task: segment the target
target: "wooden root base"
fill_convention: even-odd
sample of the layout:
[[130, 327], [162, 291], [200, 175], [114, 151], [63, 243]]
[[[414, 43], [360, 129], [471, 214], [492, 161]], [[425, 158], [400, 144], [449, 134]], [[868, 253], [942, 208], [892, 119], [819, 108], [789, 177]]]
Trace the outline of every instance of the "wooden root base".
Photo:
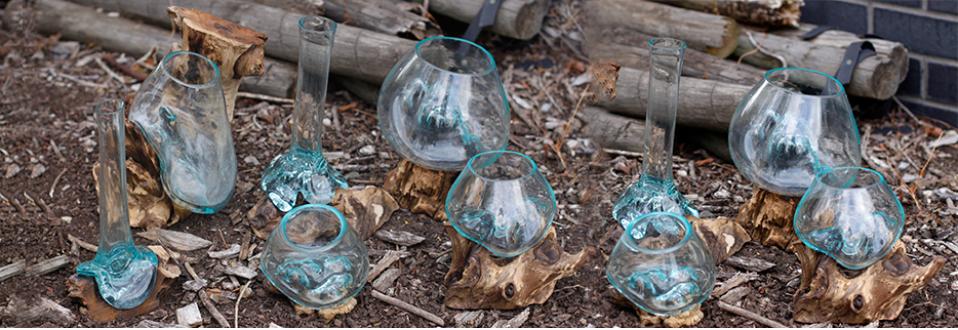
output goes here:
[[[342, 212], [348, 223], [364, 240], [372, 236], [385, 222], [389, 220], [394, 212], [399, 209], [398, 203], [391, 195], [381, 188], [370, 186], [365, 186], [337, 190], [333, 199], [330, 204]], [[265, 241], [271, 232], [279, 225], [284, 214], [274, 207], [270, 201], [264, 197], [252, 208], [247, 213], [250, 226], [256, 236]]]
[[556, 238], [556, 230], [552, 228], [541, 243], [523, 254], [511, 259], [501, 259], [491, 255], [489, 251], [462, 237], [450, 226], [446, 224], [446, 232], [452, 242], [451, 266], [445, 277], [446, 291], [444, 304], [448, 307], [458, 309], [493, 309], [508, 310], [543, 303], [552, 295], [556, 282], [561, 279], [572, 275], [588, 258], [595, 250], [587, 247], [574, 255], [562, 251]]
[[713, 259], [716, 264], [720, 264], [740, 250], [751, 238], [745, 229], [737, 222], [732, 219], [722, 217], [711, 219], [702, 219], [691, 217], [689, 219], [693, 226], [694, 231], [707, 246]]
[[613, 304], [626, 308], [634, 310], [639, 319], [641, 327], [668, 327], [672, 328], [687, 327], [693, 327], [703, 320], [704, 314], [701, 310], [701, 306], [697, 306], [687, 312], [673, 316], [657, 316], [646, 312], [633, 305], [630, 301], [614, 289], [609, 292], [608, 300], [609, 298]]
[[274, 295], [290, 302], [296, 315], [301, 318], [307, 318], [315, 316], [322, 318], [326, 322], [333, 320], [336, 316], [348, 314], [350, 312], [357, 306], [358, 302], [355, 297], [351, 297], [343, 303], [333, 307], [322, 309], [316, 309], [297, 304], [297, 303], [289, 299], [278, 290], [268, 281], [264, 281], [264, 286], [266, 290]]
[[388, 172], [384, 181], [383, 188], [393, 196], [398, 202], [400, 207], [407, 209], [414, 213], [427, 215], [439, 221], [445, 221], [444, 200], [449, 189], [454, 181], [458, 176], [458, 172], [446, 172], [424, 168], [404, 159], [399, 161], [396, 167]]
[[740, 210], [736, 219], [748, 232], [753, 239], [765, 246], [773, 246], [785, 249], [793, 242], [797, 241], [792, 225], [794, 213], [798, 203], [799, 198], [781, 196], [760, 188], [755, 188], [752, 197]]

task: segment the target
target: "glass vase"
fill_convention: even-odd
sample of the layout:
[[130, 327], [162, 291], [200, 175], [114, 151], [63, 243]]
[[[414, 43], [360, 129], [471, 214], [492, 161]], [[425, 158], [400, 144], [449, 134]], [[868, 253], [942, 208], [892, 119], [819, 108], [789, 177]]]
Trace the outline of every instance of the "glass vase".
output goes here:
[[366, 281], [369, 264], [367, 250], [364, 244], [349, 226], [341, 212], [331, 206], [318, 204], [306, 204], [293, 209], [283, 217], [280, 224], [270, 235], [261, 258], [260, 269], [269, 282], [277, 289], [297, 304], [316, 309], [322, 309], [338, 306], [361, 291]]
[[856, 270], [870, 266], [890, 253], [903, 232], [905, 221], [904, 210], [896, 195], [880, 173], [871, 169], [856, 167], [839, 167], [826, 170], [815, 178], [797, 206], [793, 221], [795, 232], [805, 245], [832, 258], [843, 267]]
[[731, 157], [742, 175], [756, 185], [780, 195], [801, 196], [818, 173], [829, 167], [848, 166], [859, 166], [861, 161], [860, 142], [858, 128], [842, 84], [835, 78], [822, 72], [803, 68], [778, 68], [766, 72], [763, 81], [757, 84], [741, 102], [730, 123], [728, 140]]
[[142, 84], [133, 102], [130, 118], [137, 126], [156, 153], [159, 160], [161, 180], [165, 190], [174, 203], [194, 213], [211, 214], [225, 206], [233, 194], [237, 172], [236, 159], [229, 121], [226, 115], [226, 106], [218, 68], [215, 63], [200, 54], [186, 51], [175, 51], [166, 55], [154, 71]]
[[654, 212], [643, 215], [629, 224], [610, 255], [606, 271], [607, 278], [614, 288], [643, 311], [660, 316], [674, 316], [687, 311], [700, 304], [708, 298], [714, 286], [716, 269], [712, 258], [706, 246], [694, 232], [693, 228], [686, 218], [676, 213]]
[[513, 257], [523, 253], [538, 244], [546, 235], [556, 215], [557, 207], [554, 191], [544, 175], [540, 173], [536, 164], [531, 158], [523, 154], [511, 151], [488, 151], [473, 156], [450, 189], [447, 195], [445, 205], [447, 218], [454, 229], [462, 236], [489, 250], [494, 255], [506, 258]]
[[143, 303], [150, 295], [155, 285], [158, 260], [156, 255], [148, 249], [136, 246], [133, 241], [129, 222], [124, 139], [124, 105], [122, 101], [114, 100], [107, 100], [96, 105], [94, 116], [98, 136], [99, 164], [97, 168], [97, 192], [99, 203], [99, 242], [96, 255], [93, 260], [81, 263], [77, 267], [77, 274], [94, 278], [100, 297], [108, 304], [118, 309], [132, 309]]
[[698, 213], [687, 199], [677, 190], [672, 178], [672, 153], [678, 103], [679, 85], [686, 46], [684, 41], [666, 38], [654, 38], [649, 40], [650, 54], [648, 101], [645, 123], [644, 156], [640, 178], [631, 184], [625, 193], [618, 199], [613, 209], [613, 217], [624, 227], [641, 215], [652, 212], [670, 212], [697, 216]]
[[329, 75], [330, 61], [336, 27], [336, 23], [326, 18], [309, 16], [299, 19], [300, 44], [296, 98], [293, 115], [291, 148], [285, 153], [276, 157], [263, 172], [261, 186], [275, 206], [285, 213], [294, 207], [300, 194], [307, 203], [323, 204], [331, 202], [337, 188], [347, 188], [347, 183], [340, 173], [331, 166], [323, 155], [322, 144], [323, 122], [327, 84]]
[[496, 70], [496, 64], [490, 53], [475, 43], [462, 39], [450, 37], [431, 37], [418, 42], [414, 50], [393, 67], [381, 87], [377, 105], [379, 125], [384, 137], [402, 157], [424, 167], [438, 170], [453, 171], [462, 169], [471, 157], [481, 152], [504, 149], [508, 143], [510, 113], [505, 91]]

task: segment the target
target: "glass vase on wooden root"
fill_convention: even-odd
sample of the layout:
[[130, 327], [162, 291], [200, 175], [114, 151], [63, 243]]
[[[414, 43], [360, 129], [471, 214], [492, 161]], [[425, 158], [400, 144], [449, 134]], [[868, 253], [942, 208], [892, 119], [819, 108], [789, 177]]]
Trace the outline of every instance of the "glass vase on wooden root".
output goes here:
[[616, 202], [613, 209], [613, 218], [625, 227], [633, 220], [644, 214], [652, 212], [669, 212], [697, 216], [698, 212], [693, 208], [691, 204], [675, 187], [672, 175], [672, 152], [678, 104], [679, 84], [686, 46], [684, 41], [666, 38], [654, 38], [649, 40], [650, 54], [648, 104], [646, 112], [645, 149], [641, 175]]
[[322, 204], [331, 202], [337, 188], [347, 188], [347, 181], [329, 164], [322, 151], [323, 117], [331, 54], [336, 27], [336, 23], [326, 18], [310, 16], [299, 19], [300, 43], [296, 100], [293, 114], [291, 147], [286, 153], [276, 157], [264, 171], [261, 182], [261, 187], [267, 194], [272, 203], [280, 210], [286, 212], [295, 206], [300, 194], [307, 203]]
[[236, 158], [219, 69], [215, 63], [201, 54], [185, 51], [176, 51], [168, 53], [154, 71], [142, 84], [134, 99], [129, 116], [155, 151], [159, 162], [161, 180], [165, 191], [175, 204], [194, 213], [211, 214], [226, 206], [234, 191], [237, 172]]
[[94, 117], [97, 129], [99, 156], [99, 165], [96, 169], [97, 179], [97, 192], [99, 203], [99, 242], [97, 252], [93, 260], [79, 264], [76, 271], [80, 275], [94, 278], [100, 297], [108, 304], [118, 309], [132, 309], [143, 303], [149, 296], [155, 286], [158, 258], [151, 250], [134, 245], [129, 222], [124, 139], [124, 106], [122, 101], [114, 100], [106, 100], [96, 106]]

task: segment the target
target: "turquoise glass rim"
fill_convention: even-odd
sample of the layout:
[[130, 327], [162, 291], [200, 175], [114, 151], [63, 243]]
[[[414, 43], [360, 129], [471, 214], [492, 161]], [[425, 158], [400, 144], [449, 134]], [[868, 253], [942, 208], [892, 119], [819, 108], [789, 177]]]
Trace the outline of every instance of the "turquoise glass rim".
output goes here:
[[[694, 230], [687, 218], [679, 214], [671, 212], [652, 212], [643, 215], [637, 218], [626, 227], [623, 238], [626, 239], [626, 244], [638, 251], [648, 254], [663, 254], [673, 252], [686, 245], [691, 238]], [[639, 246], [631, 234], [636, 224], [648, 221], [653, 217], [665, 217], [677, 219], [685, 231], [683, 238], [678, 242], [668, 247], [659, 249], [651, 249]]]
[[[301, 251], [314, 253], [328, 250], [338, 244], [342, 239], [347, 231], [350, 230], [347, 222], [343, 214], [337, 209], [331, 206], [324, 204], [307, 204], [295, 207], [285, 214], [281, 220], [279, 228], [283, 239], [290, 244], [288, 245]], [[339, 221], [340, 229], [336, 237], [332, 240], [321, 246], [306, 246], [295, 242], [289, 239], [287, 231], [287, 223], [302, 212], [328, 212], [333, 214]]]
[[[664, 48], [679, 49], [683, 49], [681, 50], [687, 49], [687, 43], [684, 41], [679, 39], [660, 37], [656, 37], [648, 39], [647, 43], [650, 48]], [[675, 43], [675, 46], [667, 46], [657, 45], [662, 42], [666, 42]]]
[[[161, 66], [164, 74], [165, 75], [179, 84], [185, 86], [196, 89], [208, 88], [219, 84], [221, 77], [220, 69], [217, 64], [207, 57], [201, 54], [195, 52], [182, 50], [176, 50], [168, 53], [161, 62]], [[175, 58], [180, 56], [197, 57], [203, 59], [206, 63], [212, 67], [214, 74], [213, 78], [201, 84], [195, 84], [187, 83], [179, 79], [169, 71], [169, 63]]]
[[[810, 241], [799, 231], [798, 226], [799, 212], [806, 203], [808, 194], [805, 192], [797, 205], [793, 214], [793, 230], [798, 238], [802, 241], [804, 245], [817, 252], [827, 256], [843, 267], [852, 270], [860, 270], [866, 268], [871, 265], [862, 266], [848, 265], [841, 261], [828, 251], [818, 246]], [[823, 177], [836, 171], [847, 170], [863, 171], [877, 176], [881, 186], [888, 187], [887, 182], [881, 173], [873, 169], [863, 167], [851, 166], [842, 166], [844, 167], [827, 168], [816, 175], [810, 187], [815, 185], [820, 182]], [[901, 221], [905, 222], [906, 218], [903, 206], [894, 191], [890, 191], [895, 197], [895, 204]], [[899, 241], [904, 230], [904, 225], [896, 231], [895, 242]], [[863, 189], [867, 187], [847, 188], [839, 187], [825, 184], [832, 189]]]
[[[422, 40], [416, 43], [414, 51], [416, 56], [420, 58], [431, 67], [444, 72], [455, 75], [472, 76], [480, 76], [489, 74], [495, 72], [497, 65], [493, 56], [489, 51], [477, 43], [461, 38], [446, 36], [433, 36]], [[470, 73], [454, 72], [444, 69], [427, 60], [422, 56], [421, 51], [422, 47], [433, 41], [450, 41], [465, 44], [475, 48], [479, 49], [488, 61], [487, 66], [483, 71]]]

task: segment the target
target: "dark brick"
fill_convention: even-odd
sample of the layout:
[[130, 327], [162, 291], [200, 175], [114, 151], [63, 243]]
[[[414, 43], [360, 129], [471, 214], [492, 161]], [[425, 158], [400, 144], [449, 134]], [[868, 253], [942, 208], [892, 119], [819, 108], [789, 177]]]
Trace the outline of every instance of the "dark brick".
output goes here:
[[802, 8], [801, 20], [805, 22], [821, 25], [831, 26], [841, 30], [849, 31], [858, 34], [863, 34], [867, 32], [867, 8], [861, 5], [835, 1], [819, 1], [805, 1], [805, 5]]
[[928, 10], [930, 10], [954, 14], [958, 14], [958, 1], [954, 0], [928, 0]]
[[930, 62], [928, 64], [928, 77], [927, 88], [928, 98], [938, 101], [958, 105], [958, 67], [951, 66]]
[[874, 8], [874, 32], [886, 39], [902, 42], [911, 51], [919, 53], [958, 59], [958, 23], [952, 22], [879, 8]]
[[921, 0], [877, 0], [880, 2], [895, 5], [911, 7], [916, 8], [921, 8]]
[[958, 107], [947, 108], [930, 105], [924, 105], [903, 100], [902, 101], [915, 115], [921, 115], [937, 119], [946, 122], [954, 127], [958, 127]]
[[921, 96], [921, 65], [919, 61], [914, 59], [910, 59], [908, 73], [905, 80], [900, 84], [898, 89], [897, 94], [904, 95]]

